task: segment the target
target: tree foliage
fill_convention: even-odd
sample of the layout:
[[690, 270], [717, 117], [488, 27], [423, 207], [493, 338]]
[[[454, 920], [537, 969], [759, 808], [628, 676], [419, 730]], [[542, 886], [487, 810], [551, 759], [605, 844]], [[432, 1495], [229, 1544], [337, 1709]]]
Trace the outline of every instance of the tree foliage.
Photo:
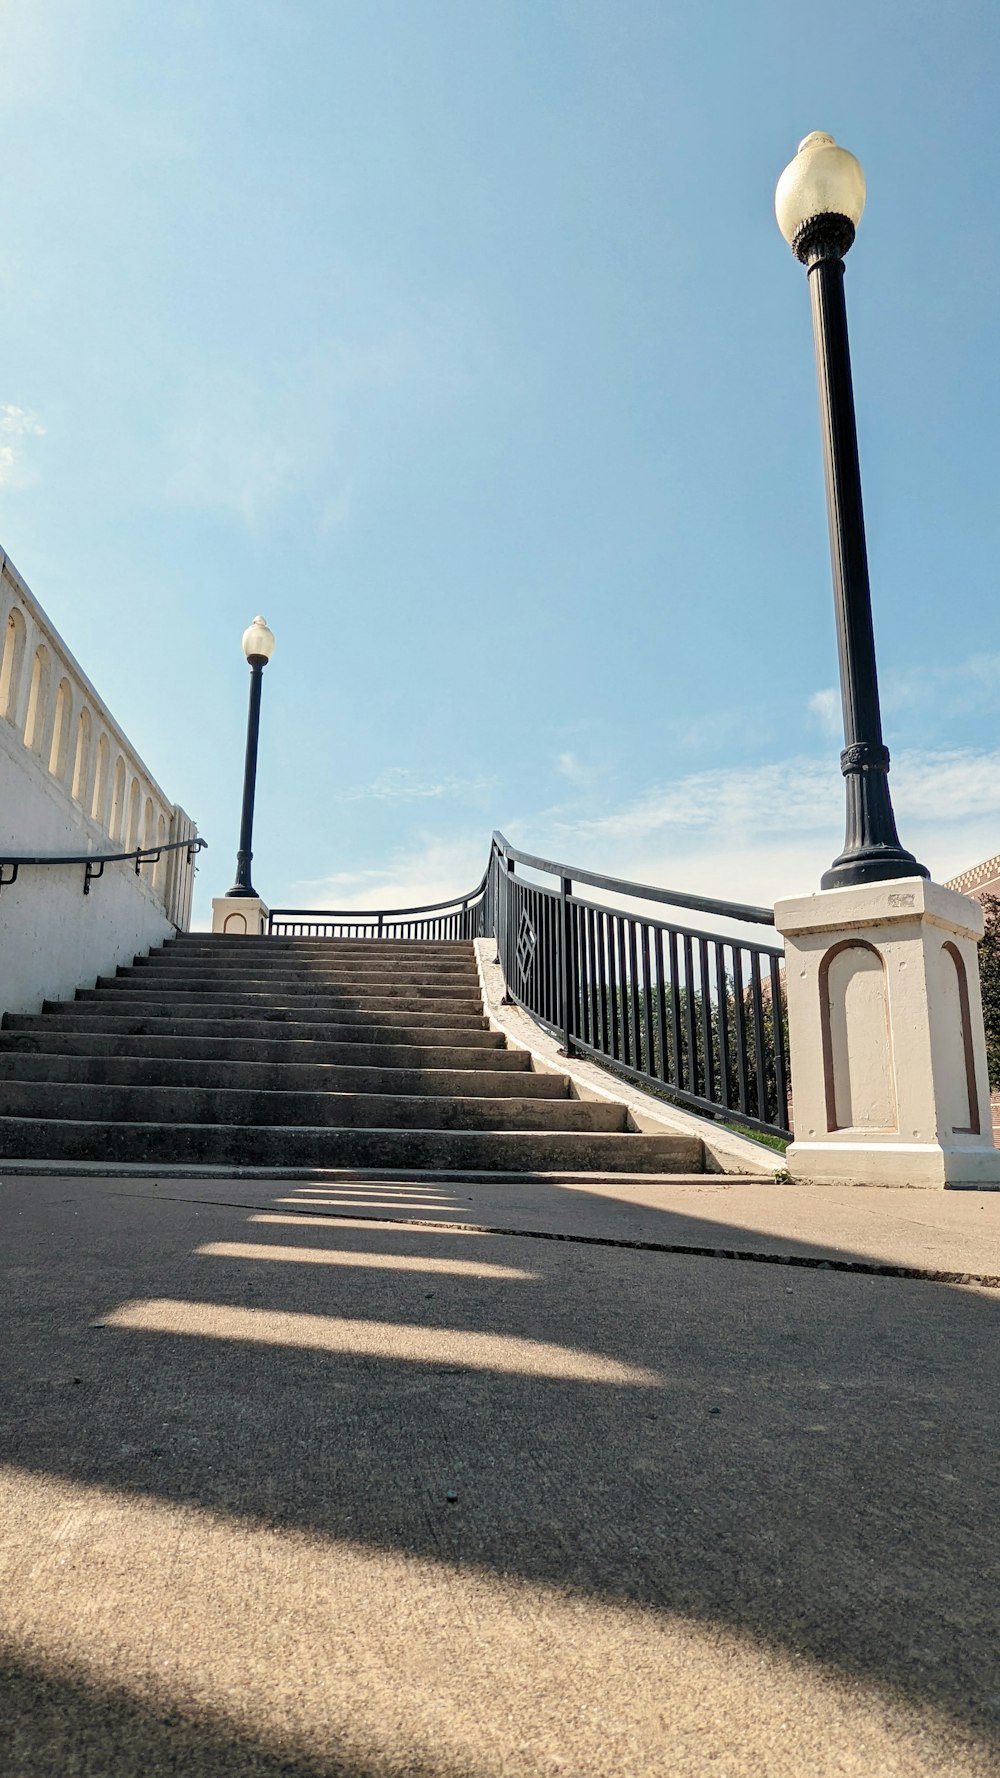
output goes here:
[[1000, 898], [984, 895], [982, 902], [985, 918], [985, 930], [979, 952], [980, 973], [990, 1087], [1000, 1088]]

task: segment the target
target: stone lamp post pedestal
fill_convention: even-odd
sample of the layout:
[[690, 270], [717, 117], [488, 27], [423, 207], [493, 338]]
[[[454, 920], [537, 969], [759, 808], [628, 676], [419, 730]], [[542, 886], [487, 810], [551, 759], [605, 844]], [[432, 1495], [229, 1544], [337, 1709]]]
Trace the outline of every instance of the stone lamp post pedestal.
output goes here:
[[1000, 1152], [994, 1147], [977, 952], [984, 922], [980, 904], [920, 876], [827, 890], [777, 902], [774, 921], [786, 944], [786, 979], [796, 1139], [787, 1152], [792, 1178], [806, 1183], [1000, 1189]]
[[235, 897], [231, 895], [212, 898], [212, 933], [227, 933], [231, 936], [262, 936], [266, 934], [269, 909], [257, 895]]

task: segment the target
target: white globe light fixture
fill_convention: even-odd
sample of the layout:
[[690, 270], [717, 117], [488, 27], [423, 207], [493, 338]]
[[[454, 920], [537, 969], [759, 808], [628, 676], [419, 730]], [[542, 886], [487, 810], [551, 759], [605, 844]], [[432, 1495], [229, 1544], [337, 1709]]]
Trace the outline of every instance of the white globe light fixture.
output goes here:
[[258, 657], [265, 661], [269, 661], [273, 654], [276, 639], [262, 616], [256, 616], [244, 633], [242, 639], [243, 652], [249, 662]]

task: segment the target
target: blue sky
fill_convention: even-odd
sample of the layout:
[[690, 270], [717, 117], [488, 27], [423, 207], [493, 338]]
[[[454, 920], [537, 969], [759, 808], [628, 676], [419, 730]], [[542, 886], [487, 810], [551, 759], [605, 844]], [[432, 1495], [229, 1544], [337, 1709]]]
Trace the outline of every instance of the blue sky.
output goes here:
[[238, 638], [259, 609], [278, 637], [265, 680], [254, 877], [271, 905], [354, 905], [446, 895], [479, 877], [494, 825], [531, 850], [649, 880], [757, 901], [813, 887], [843, 839], [834, 631], [806, 280], [775, 228], [772, 187], [803, 134], [827, 128], [862, 158], [870, 195], [847, 277], [883, 702], [900, 836], [941, 877], [1000, 849], [1000, 661], [997, 349], [1000, 9], [971, 0], [845, 0], [835, 14], [773, 0], [170, 0], [5, 0], [0, 10], [0, 539], [165, 789], [194, 815], [207, 839], [195, 914], [232, 881], [237, 837], [247, 683]]

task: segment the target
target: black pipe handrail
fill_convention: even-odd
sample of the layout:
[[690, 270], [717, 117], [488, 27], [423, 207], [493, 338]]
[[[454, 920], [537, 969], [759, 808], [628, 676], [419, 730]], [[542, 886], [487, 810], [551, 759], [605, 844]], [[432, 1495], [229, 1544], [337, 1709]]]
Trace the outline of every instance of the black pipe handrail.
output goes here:
[[[21, 867], [28, 867], [84, 864], [85, 868], [83, 894], [89, 895], [91, 881], [98, 880], [103, 876], [105, 865], [111, 862], [134, 862], [136, 876], [140, 873], [140, 864], [150, 862], [157, 863], [163, 853], [186, 849], [191, 859], [199, 850], [208, 848], [208, 841], [199, 835], [188, 839], [114, 853], [52, 854], [35, 855], [11, 854], [0, 856], [0, 889], [14, 885]], [[3, 873], [9, 867], [12, 875], [5, 877]]]
[[539, 857], [513, 847], [498, 829], [492, 835], [496, 848], [510, 859], [528, 868], [619, 894], [626, 894], [638, 899], [663, 903], [749, 923], [774, 926], [773, 908], [726, 901], [619, 879]]

